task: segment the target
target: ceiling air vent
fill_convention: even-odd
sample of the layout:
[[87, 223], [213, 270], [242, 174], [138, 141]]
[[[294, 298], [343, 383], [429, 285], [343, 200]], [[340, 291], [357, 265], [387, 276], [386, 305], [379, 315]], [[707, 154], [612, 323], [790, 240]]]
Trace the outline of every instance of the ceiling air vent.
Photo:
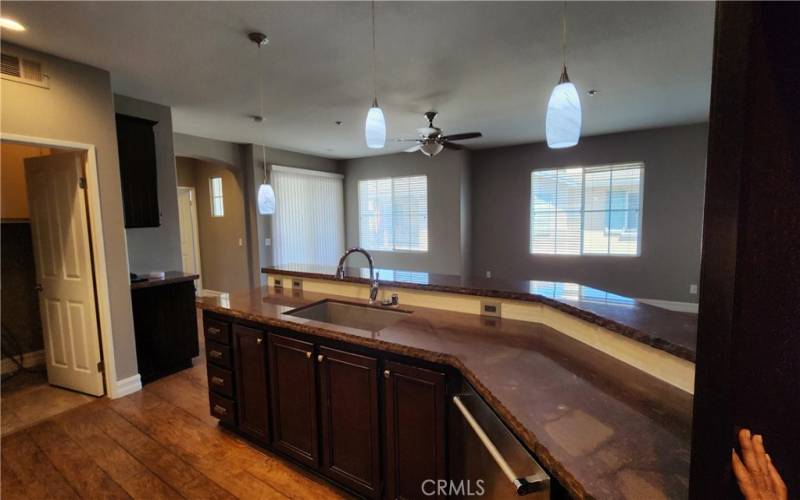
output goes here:
[[45, 73], [41, 62], [20, 57], [16, 55], [3, 52], [2, 55], [2, 78], [22, 83], [24, 83], [46, 88], [48, 87], [48, 78]]

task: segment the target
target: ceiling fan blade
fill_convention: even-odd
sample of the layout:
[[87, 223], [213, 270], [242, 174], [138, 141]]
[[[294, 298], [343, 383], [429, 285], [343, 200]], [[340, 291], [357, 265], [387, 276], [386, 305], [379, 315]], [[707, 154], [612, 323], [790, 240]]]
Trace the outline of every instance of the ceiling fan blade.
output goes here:
[[398, 142], [419, 142], [420, 139], [418, 138], [395, 138], [397, 139], [393, 139], [393, 141]]
[[465, 146], [455, 143], [445, 141], [441, 143], [444, 148], [455, 150], [461, 150], [465, 149]]
[[443, 140], [451, 141], [456, 140], [463, 140], [477, 138], [482, 137], [482, 133], [478, 132], [473, 132], [469, 133], [454, 134], [443, 136]]
[[421, 148], [421, 144], [418, 144], [414, 146], [405, 150], [404, 151], [408, 153], [412, 153], [420, 150]]

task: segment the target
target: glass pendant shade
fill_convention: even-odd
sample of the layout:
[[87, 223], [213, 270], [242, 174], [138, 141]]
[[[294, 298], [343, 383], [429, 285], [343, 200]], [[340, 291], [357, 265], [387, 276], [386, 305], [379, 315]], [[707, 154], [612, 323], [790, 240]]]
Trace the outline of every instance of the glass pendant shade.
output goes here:
[[275, 195], [272, 186], [268, 184], [261, 184], [258, 191], [257, 202], [259, 214], [266, 215], [274, 214], [275, 210]]
[[383, 112], [377, 104], [377, 100], [375, 100], [366, 117], [365, 132], [366, 143], [369, 149], [379, 149], [384, 147], [386, 139], [386, 125]]
[[566, 148], [577, 145], [579, 141], [582, 122], [581, 104], [576, 87], [565, 76], [565, 71], [559, 84], [553, 89], [548, 105], [546, 116], [546, 136], [548, 147], [554, 149]]

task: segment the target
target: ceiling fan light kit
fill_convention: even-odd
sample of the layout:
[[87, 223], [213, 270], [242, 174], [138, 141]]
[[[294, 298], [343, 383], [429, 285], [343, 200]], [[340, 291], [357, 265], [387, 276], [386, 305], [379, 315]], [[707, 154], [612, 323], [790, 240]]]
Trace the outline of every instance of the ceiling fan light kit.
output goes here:
[[438, 113], [434, 111], [427, 111], [425, 116], [429, 123], [427, 127], [417, 128], [419, 138], [411, 139], [398, 139], [401, 141], [410, 141], [418, 143], [404, 151], [410, 153], [420, 151], [427, 156], [432, 157], [437, 155], [444, 149], [463, 150], [463, 146], [452, 141], [464, 140], [482, 137], [482, 133], [478, 132], [474, 132], [446, 135], [444, 135], [442, 129], [433, 125], [433, 121]]
[[562, 72], [558, 83], [552, 91], [547, 108], [545, 128], [548, 147], [552, 149], [560, 149], [575, 146], [579, 142], [582, 123], [582, 113], [580, 100], [576, 87], [569, 79], [566, 67], [566, 1], [562, 13]]

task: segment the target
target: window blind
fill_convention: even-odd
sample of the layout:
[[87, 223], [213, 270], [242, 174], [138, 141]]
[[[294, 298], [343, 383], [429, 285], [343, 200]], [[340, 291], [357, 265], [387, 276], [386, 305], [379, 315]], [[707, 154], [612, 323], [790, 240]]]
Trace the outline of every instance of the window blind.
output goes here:
[[344, 201], [342, 176], [332, 174], [318, 174], [312, 171], [306, 173], [301, 169], [282, 167], [273, 167], [271, 174], [271, 183], [275, 192], [276, 207], [273, 219], [274, 260], [276, 265], [301, 264], [336, 265], [344, 249]]
[[531, 175], [530, 230], [530, 254], [597, 255], [638, 255], [640, 251], [641, 188], [644, 165], [639, 163], [603, 166], [534, 170]]
[[410, 176], [359, 181], [359, 237], [361, 246], [369, 250], [423, 252], [428, 251], [427, 176]]

